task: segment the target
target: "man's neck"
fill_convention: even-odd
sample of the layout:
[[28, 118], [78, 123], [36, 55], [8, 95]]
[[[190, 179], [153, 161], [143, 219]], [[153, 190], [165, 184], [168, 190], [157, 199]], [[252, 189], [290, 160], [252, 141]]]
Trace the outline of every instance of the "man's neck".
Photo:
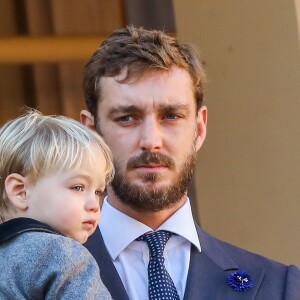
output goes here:
[[154, 230], [158, 229], [165, 221], [169, 218], [179, 209], [183, 206], [187, 199], [187, 195], [186, 194], [177, 202], [171, 207], [160, 211], [139, 211], [121, 202], [119, 198], [115, 194], [111, 188], [112, 187], [108, 187], [108, 203], [118, 210], [122, 212], [132, 218], [146, 225]]

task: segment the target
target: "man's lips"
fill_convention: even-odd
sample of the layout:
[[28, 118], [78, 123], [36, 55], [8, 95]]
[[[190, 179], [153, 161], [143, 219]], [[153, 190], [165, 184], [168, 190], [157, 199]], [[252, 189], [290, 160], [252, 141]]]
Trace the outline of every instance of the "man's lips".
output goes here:
[[162, 168], [167, 168], [168, 166], [164, 164], [151, 163], [149, 164], [141, 164], [134, 166], [134, 169], [145, 168], [149, 169]]
[[169, 167], [165, 166], [167, 165], [157, 164], [145, 164], [143, 165], [136, 166], [132, 169], [134, 170], [142, 172], [156, 172], [164, 170]]
[[144, 165], [139, 165], [134, 168], [164, 168], [168, 167], [166, 165], [158, 164], [142, 164]]

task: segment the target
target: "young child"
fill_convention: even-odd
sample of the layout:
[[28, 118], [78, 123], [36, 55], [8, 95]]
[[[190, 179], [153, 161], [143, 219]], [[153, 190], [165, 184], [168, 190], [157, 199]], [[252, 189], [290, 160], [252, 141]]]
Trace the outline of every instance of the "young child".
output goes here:
[[0, 299], [112, 299], [101, 280], [97, 264], [87, 250], [81, 245], [96, 229], [100, 214], [100, 206], [105, 185], [113, 176], [113, 169], [110, 150], [100, 137], [75, 120], [60, 116], [44, 116], [37, 111], [31, 110], [24, 115], [5, 124], [0, 130]]

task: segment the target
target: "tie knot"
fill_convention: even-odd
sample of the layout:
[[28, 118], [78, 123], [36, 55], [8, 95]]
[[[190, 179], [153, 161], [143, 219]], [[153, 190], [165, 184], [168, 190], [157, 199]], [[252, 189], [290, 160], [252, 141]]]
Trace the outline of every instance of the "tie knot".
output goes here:
[[150, 256], [155, 256], [159, 255], [163, 256], [164, 249], [166, 244], [169, 239], [173, 234], [173, 233], [164, 230], [161, 230], [145, 234], [139, 237], [137, 240], [146, 241], [148, 245]]

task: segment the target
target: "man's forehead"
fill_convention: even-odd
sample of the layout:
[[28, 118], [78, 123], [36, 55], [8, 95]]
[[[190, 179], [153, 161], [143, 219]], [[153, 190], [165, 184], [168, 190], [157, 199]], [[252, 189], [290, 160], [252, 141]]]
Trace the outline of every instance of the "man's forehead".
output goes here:
[[192, 84], [192, 80], [191, 76], [187, 70], [175, 66], [168, 69], [164, 69], [148, 68], [150, 69], [137, 74], [135, 73], [132, 75], [128, 76], [128, 73], [126, 69], [122, 71], [116, 76], [104, 76], [98, 79], [95, 84], [100, 84], [102, 88], [108, 85], [115, 85], [119, 86], [126, 85], [132, 86], [140, 84], [147, 81], [153, 81], [162, 83], [167, 80], [175, 77], [179, 77], [183, 78]]
[[100, 98], [99, 106], [105, 107], [110, 110], [142, 110], [155, 108], [160, 110], [169, 109], [173, 106], [174, 107], [193, 105], [195, 104], [195, 97], [191, 80], [187, 71], [177, 68], [170, 72], [162, 71], [149, 72], [144, 76], [133, 82], [119, 82], [120, 77], [104, 77], [101, 79], [99, 91], [101, 93]]

